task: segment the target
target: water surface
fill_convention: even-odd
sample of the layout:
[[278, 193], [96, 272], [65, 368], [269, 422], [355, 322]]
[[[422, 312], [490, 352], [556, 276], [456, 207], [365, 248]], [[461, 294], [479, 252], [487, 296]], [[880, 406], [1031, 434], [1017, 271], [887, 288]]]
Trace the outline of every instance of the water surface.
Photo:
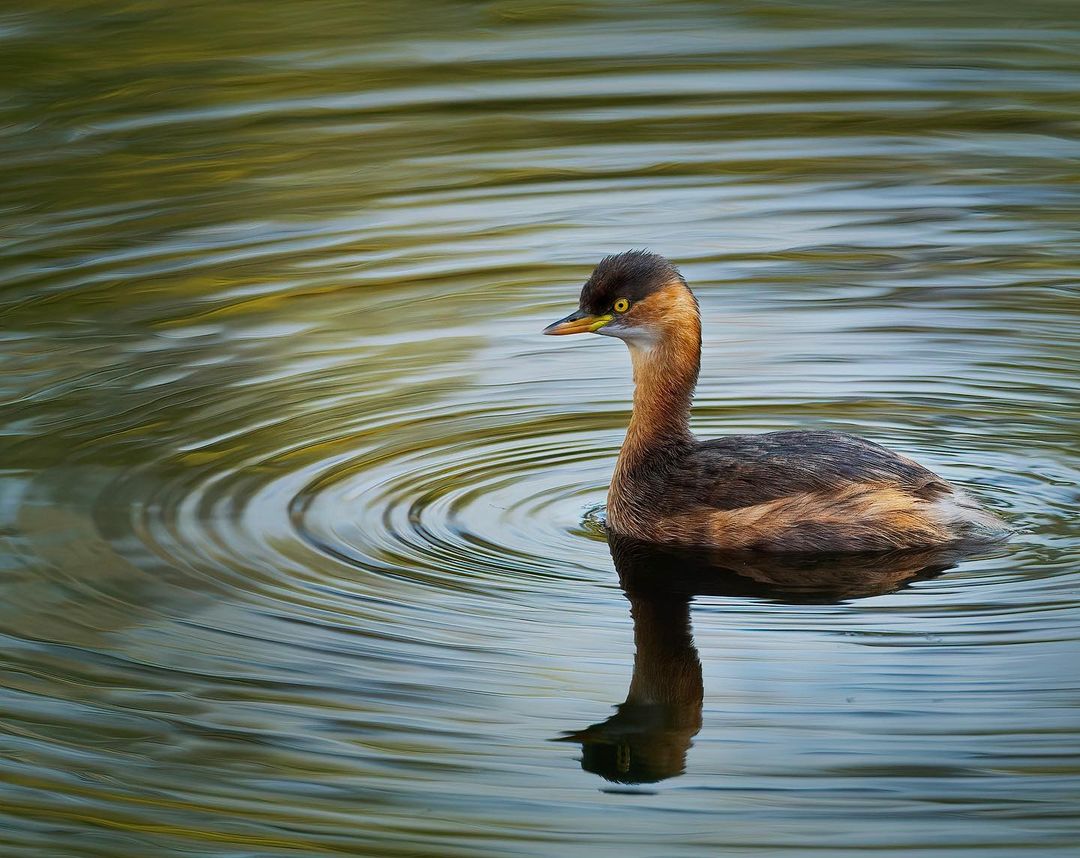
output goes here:
[[[0, 426], [0, 846], [16, 856], [478, 856], [763, 854], [1068, 855], [1080, 837], [1080, 598], [1076, 565], [1077, 453], [1080, 18], [1073, 3], [594, 3], [86, 2], [38, 0], [0, 13], [0, 306], [4, 364]], [[571, 309], [581, 282], [602, 254], [645, 245], [676, 260], [699, 294], [706, 347], [694, 425], [702, 436], [811, 426], [857, 432], [910, 455], [972, 491], [1022, 531], [1006, 549], [941, 570], [878, 570], [875, 587], [835, 574], [827, 593], [790, 592], [759, 569], [665, 593], [630, 585], [589, 513], [601, 503], [628, 416], [631, 388], [625, 350], [606, 338], [543, 339], [540, 328]], [[664, 711], [626, 702], [657, 665], [686, 680]]]

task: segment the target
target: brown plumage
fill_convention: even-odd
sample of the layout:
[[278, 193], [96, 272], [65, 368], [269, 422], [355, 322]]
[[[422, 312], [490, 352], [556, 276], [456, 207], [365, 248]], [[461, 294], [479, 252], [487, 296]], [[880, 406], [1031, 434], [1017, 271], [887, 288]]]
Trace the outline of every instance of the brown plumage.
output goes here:
[[1004, 538], [1009, 532], [1001, 521], [956, 487], [915, 462], [861, 438], [836, 432], [792, 431], [730, 436], [700, 443], [689, 431], [690, 406], [700, 367], [701, 329], [697, 302], [678, 270], [664, 258], [640, 250], [604, 258], [582, 289], [578, 311], [544, 330], [551, 335], [592, 332], [624, 339], [630, 349], [635, 383], [633, 414], [608, 494], [608, 526], [612, 532], [652, 542], [707, 545], [725, 549], [800, 552], [872, 551], [916, 548]]

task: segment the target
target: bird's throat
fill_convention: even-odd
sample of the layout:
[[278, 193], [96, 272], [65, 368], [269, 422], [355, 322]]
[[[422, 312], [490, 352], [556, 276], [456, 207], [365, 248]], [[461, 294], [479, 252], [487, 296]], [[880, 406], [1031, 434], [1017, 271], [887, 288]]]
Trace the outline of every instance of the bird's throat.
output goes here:
[[635, 386], [633, 411], [619, 465], [627, 465], [669, 448], [680, 447], [692, 441], [689, 425], [690, 407], [700, 365], [700, 328], [694, 327], [646, 344], [629, 342]]

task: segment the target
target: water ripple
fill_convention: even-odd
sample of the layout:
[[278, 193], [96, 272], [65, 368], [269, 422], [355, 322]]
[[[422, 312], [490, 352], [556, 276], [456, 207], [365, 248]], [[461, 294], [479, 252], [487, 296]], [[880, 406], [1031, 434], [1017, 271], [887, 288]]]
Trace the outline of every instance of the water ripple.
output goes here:
[[[465, 856], [653, 853], [695, 857], [754, 847], [779, 855], [883, 849], [938, 856], [974, 849], [988, 858], [1063, 854], [1075, 840], [1076, 486], [1076, 107], [1078, 30], [1068, 3], [981, 9], [816, 3], [801, 6], [500, 3], [454, 8], [241, 3], [210, 5], [40, 3], [0, 18], [11, 83], [1, 106], [0, 335], [5, 347], [0, 485], [0, 635], [7, 657], [0, 681], [0, 844], [18, 855], [356, 854]], [[748, 563], [702, 581], [689, 559], [654, 559], [659, 586], [605, 540], [598, 515], [629, 413], [631, 385], [626, 351], [609, 340], [553, 342], [537, 332], [566, 311], [599, 255], [645, 245], [677, 259], [699, 295], [706, 352], [693, 422], [702, 436], [816, 426], [858, 432], [924, 462], [997, 508], [1021, 533], [989, 556], [912, 566], [784, 570]]]

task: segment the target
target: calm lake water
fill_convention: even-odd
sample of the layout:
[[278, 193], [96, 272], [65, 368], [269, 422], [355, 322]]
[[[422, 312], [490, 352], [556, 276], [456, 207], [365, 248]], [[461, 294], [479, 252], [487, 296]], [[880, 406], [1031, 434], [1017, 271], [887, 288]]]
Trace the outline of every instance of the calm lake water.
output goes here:
[[[112, 2], [33, 1], [0, 11], [0, 390], [0, 852], [21, 856], [689, 856], [742, 855], [1067, 856], [1080, 840], [1080, 581], [1077, 573], [1080, 391], [1080, 8], [1073, 2], [544, 3]], [[630, 411], [630, 364], [621, 344], [594, 336], [554, 341], [538, 331], [573, 308], [580, 283], [602, 254], [644, 245], [679, 262], [702, 302], [706, 348], [694, 424], [701, 435], [818, 426], [859, 433], [907, 453], [968, 488], [1022, 531], [1010, 544], [983, 557], [870, 568], [744, 568], [708, 577], [678, 561], [608, 544], [596, 519]]]

